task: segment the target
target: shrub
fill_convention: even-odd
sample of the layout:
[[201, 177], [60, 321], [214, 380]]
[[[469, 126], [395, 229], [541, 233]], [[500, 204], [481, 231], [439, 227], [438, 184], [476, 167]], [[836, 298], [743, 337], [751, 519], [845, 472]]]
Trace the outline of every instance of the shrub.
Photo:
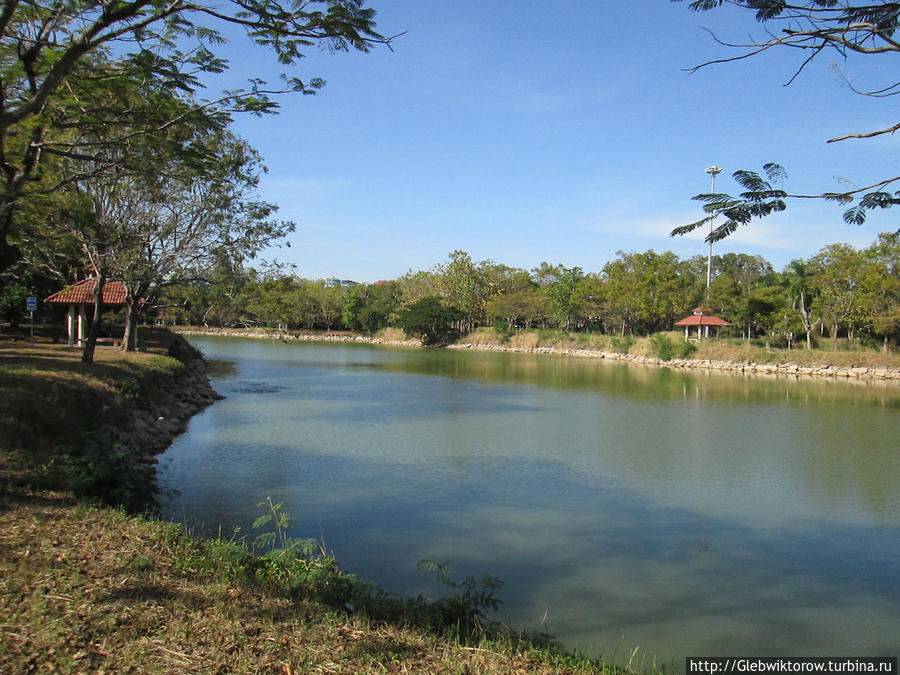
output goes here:
[[694, 354], [697, 350], [696, 344], [688, 342], [674, 341], [667, 335], [660, 333], [656, 333], [650, 337], [650, 345], [653, 352], [659, 358], [664, 361], [668, 361], [674, 358], [688, 358]]
[[621, 337], [614, 336], [610, 338], [610, 343], [614, 351], [625, 354], [629, 352], [635, 341], [633, 336], [629, 334]]
[[398, 312], [397, 324], [408, 334], [422, 338], [424, 344], [431, 345], [448, 341], [456, 334], [455, 325], [462, 317], [462, 312], [454, 306], [445, 306], [439, 298], [431, 296], [422, 299]]

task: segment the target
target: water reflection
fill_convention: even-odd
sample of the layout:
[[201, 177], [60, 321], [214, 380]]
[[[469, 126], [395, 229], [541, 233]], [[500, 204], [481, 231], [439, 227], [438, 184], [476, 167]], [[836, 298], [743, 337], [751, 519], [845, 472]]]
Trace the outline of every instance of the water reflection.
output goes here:
[[834, 382], [796, 382], [638, 367], [575, 358], [198, 340], [206, 354], [235, 361], [235, 369], [213, 383], [228, 398], [199, 415], [163, 459], [161, 483], [182, 492], [166, 506], [170, 515], [216, 526], [247, 525], [255, 518], [254, 503], [270, 494], [301, 522], [295, 536], [322, 536], [344, 565], [397, 593], [439, 592], [414, 566], [419, 558], [452, 559], [459, 575], [491, 573], [505, 580], [503, 617], [521, 628], [547, 627], [569, 645], [626, 656], [635, 645], [665, 661], [712, 653], [786, 654], [889, 653], [900, 630], [900, 467], [895, 450], [900, 424], [897, 388]]

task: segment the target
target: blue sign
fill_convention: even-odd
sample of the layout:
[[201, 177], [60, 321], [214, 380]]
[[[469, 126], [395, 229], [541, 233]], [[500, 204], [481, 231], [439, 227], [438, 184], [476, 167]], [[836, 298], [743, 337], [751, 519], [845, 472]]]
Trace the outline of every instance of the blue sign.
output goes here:
[[26, 311], [33, 312], [37, 310], [37, 297], [27, 297], [26, 302]]

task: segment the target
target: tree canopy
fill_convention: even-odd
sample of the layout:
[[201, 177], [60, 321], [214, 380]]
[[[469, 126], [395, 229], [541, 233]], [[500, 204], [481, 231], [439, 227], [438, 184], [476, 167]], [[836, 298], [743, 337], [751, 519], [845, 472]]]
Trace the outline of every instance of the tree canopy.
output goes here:
[[[788, 84], [794, 81], [807, 67], [824, 53], [837, 55], [842, 58], [855, 54], [884, 59], [900, 52], [900, 40], [895, 36], [900, 25], [900, 3], [883, 0], [875, 2], [840, 2], [836, 0], [807, 0], [799, 3], [782, 0], [693, 0], [689, 6], [693, 11], [707, 11], [730, 5], [753, 12], [755, 20], [765, 25], [764, 37], [734, 43], [714, 35], [718, 43], [737, 50], [732, 56], [710, 60], [691, 69], [696, 70], [709, 66], [750, 58], [775, 48], [799, 50], [800, 59]], [[863, 225], [870, 210], [889, 208], [900, 203], [900, 192], [887, 189], [900, 183], [900, 175], [877, 177], [865, 186], [843, 191], [825, 191], [815, 194], [791, 193], [783, 188], [788, 174], [784, 167], [774, 162], [765, 165], [762, 172], [739, 170], [732, 175], [745, 191], [735, 196], [722, 193], [696, 195], [694, 199], [704, 202], [705, 217], [695, 222], [673, 229], [672, 236], [682, 235], [707, 225], [721, 216], [725, 219], [712, 229], [706, 240], [710, 242], [719, 241], [753, 220], [785, 210], [790, 199], [824, 199], [851, 206], [842, 215], [848, 224]], [[887, 97], [900, 94], [900, 80], [887, 61], [883, 70], [885, 80], [873, 88], [852, 90], [864, 97]], [[870, 139], [892, 134], [900, 128], [900, 122], [869, 130], [851, 130], [826, 142], [833, 143], [856, 139]]]
[[[391, 42], [375, 30], [375, 12], [359, 0], [296, 0], [286, 4], [276, 0], [173, 1], [135, 0], [114, 3], [98, 0], [71, 0], [53, 3], [39, 0], [7, 0], [0, 11], [0, 249], [0, 270], [5, 269], [20, 254], [9, 241], [16, 203], [31, 192], [56, 188], [39, 169], [47, 156], [55, 154], [74, 160], [87, 160], [97, 169], [98, 148], [143, 133], [156, 133], [192, 115], [202, 115], [212, 124], [225, 125], [231, 111], [270, 112], [278, 107], [273, 94], [290, 91], [312, 93], [324, 83], [315, 78], [305, 81], [284, 74], [282, 83], [271, 85], [259, 79], [251, 81], [245, 89], [225, 91], [208, 99], [200, 98], [203, 76], [223, 72], [229, 65], [215, 51], [224, 40], [222, 30], [229, 25], [241, 28], [252, 42], [269, 50], [287, 68], [301, 59], [306, 48], [319, 43], [337, 50], [368, 50], [372, 44]], [[162, 106], [151, 97], [136, 101], [128, 94], [136, 82], [151, 83], [162, 96], [162, 102], [182, 101], [180, 106]], [[124, 130], [120, 136], [106, 134], [102, 144], [92, 131], [99, 128]]]

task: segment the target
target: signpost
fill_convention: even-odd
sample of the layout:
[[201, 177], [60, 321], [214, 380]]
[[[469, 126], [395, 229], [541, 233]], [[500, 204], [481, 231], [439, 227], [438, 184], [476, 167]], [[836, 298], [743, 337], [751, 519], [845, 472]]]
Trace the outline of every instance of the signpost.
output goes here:
[[37, 309], [37, 298], [32, 296], [26, 297], [26, 309], [30, 315], [30, 320], [31, 325], [30, 332], [30, 341], [34, 343], [34, 313]]

